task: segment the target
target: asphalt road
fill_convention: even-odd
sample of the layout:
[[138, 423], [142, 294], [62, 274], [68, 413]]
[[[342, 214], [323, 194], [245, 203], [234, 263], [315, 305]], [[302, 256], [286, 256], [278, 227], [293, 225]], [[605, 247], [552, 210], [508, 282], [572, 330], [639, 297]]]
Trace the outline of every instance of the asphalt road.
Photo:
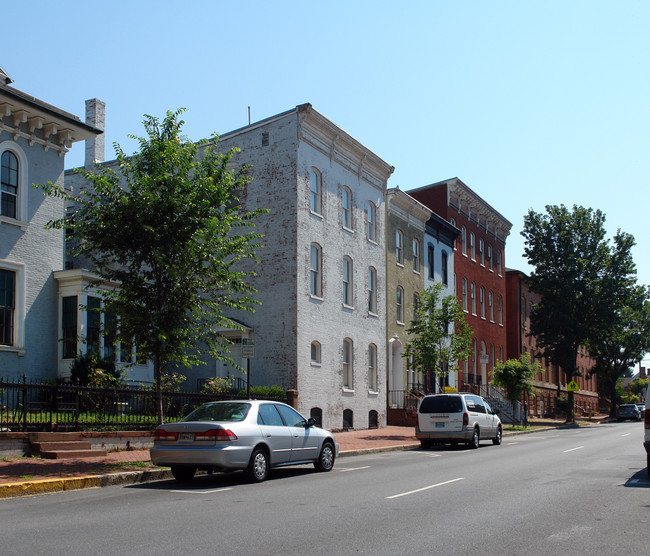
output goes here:
[[118, 487], [0, 500], [0, 554], [234, 554], [296, 555], [367, 554], [596, 555], [649, 554], [650, 481], [646, 474], [641, 423], [617, 423], [577, 429], [566, 429], [506, 438], [500, 447], [485, 441], [477, 451], [451, 447], [340, 458], [331, 473], [316, 473], [310, 465], [275, 471], [267, 482], [259, 485], [244, 484], [239, 473], [200, 478], [187, 487], [171, 481], [127, 487]]

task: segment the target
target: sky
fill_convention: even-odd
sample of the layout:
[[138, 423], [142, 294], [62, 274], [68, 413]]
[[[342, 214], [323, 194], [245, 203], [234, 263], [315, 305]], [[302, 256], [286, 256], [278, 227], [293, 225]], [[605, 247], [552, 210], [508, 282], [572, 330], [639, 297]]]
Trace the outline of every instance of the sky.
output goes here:
[[[166, 111], [186, 107], [184, 132], [193, 141], [247, 125], [249, 106], [253, 122], [307, 103], [396, 168], [387, 186], [407, 190], [457, 176], [513, 224], [506, 245], [506, 266], [527, 272], [531, 270], [523, 256], [524, 242], [520, 234], [527, 210], [544, 212], [546, 205], [580, 205], [604, 211], [609, 238], [619, 229], [636, 237], [634, 252], [639, 283], [650, 284], [650, 227], [645, 219], [650, 199], [648, 180], [650, 160], [650, 2], [643, 0], [396, 1], [332, 0], [321, 2], [279, 0], [174, 2], [165, 0], [47, 2], [39, 0], [4, 4], [3, 18], [14, 23], [3, 27], [0, 62], [16, 88], [83, 118], [86, 99], [97, 97], [106, 102], [106, 159], [115, 159], [112, 143], [117, 142], [128, 154], [138, 147], [127, 135], [143, 136], [143, 115], [165, 116]], [[75, 145], [66, 158], [66, 167], [83, 165], [83, 145]]]

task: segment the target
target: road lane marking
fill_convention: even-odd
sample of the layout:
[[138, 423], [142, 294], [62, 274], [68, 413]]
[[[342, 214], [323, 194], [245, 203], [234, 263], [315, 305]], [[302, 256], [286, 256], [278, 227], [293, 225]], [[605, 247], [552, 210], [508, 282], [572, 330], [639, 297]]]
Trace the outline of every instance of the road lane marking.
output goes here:
[[567, 453], [578, 450], [584, 448], [584, 446], [580, 446], [578, 447], [563, 451], [563, 453]]
[[206, 490], [170, 490], [170, 492], [177, 493], [200, 494], [209, 494], [228, 491], [233, 489], [229, 487], [227, 488], [222, 488]]
[[506, 445], [514, 445], [518, 444], [518, 442], [507, 442]]
[[453, 483], [459, 481], [464, 480], [464, 478], [457, 478], [451, 480], [439, 483], [418, 489], [398, 494], [386, 497], [386, 499], [393, 499], [421, 492], [441, 486]]
[[337, 471], [343, 472], [352, 471], [356, 471], [370, 468], [370, 466], [364, 466], [360, 467], [354, 468], [349, 468], [337, 469]]
[[627, 434], [623, 434], [622, 437], [625, 437], [630, 435], [632, 433], [625, 433]]

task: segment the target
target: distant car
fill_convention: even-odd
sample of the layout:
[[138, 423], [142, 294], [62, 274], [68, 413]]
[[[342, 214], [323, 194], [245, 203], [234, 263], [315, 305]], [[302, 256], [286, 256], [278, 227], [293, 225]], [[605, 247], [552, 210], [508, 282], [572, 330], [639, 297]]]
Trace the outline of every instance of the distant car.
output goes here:
[[644, 419], [645, 415], [645, 405], [643, 404], [636, 404], [638, 410], [640, 411], [641, 419]]
[[466, 393], [438, 394], [423, 396], [418, 408], [418, 424], [416, 428], [416, 437], [420, 440], [422, 448], [428, 448], [433, 442], [453, 443], [464, 442], [471, 448], [478, 448], [481, 439], [491, 439], [496, 446], [502, 443], [502, 424], [497, 412], [493, 411], [488, 402], [480, 396]]
[[631, 420], [636, 421], [641, 421], [641, 414], [639, 410], [635, 404], [623, 404], [619, 406], [616, 416], [617, 421]]
[[190, 481], [198, 470], [215, 471], [243, 470], [252, 482], [263, 482], [272, 467], [312, 463], [318, 471], [329, 471], [333, 468], [339, 447], [332, 433], [316, 426], [314, 419], [306, 419], [290, 406], [279, 402], [255, 400], [217, 401], [203, 404], [181, 421], [159, 426], [154, 433], [154, 445], [150, 451], [152, 463], [159, 466], [170, 466], [173, 476], [179, 481]]

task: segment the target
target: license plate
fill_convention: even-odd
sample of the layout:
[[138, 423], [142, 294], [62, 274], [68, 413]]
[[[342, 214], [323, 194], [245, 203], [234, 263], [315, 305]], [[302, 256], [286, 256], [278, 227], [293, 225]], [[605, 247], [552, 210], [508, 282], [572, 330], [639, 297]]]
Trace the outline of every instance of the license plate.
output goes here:
[[179, 436], [179, 441], [193, 441], [194, 439], [194, 433], [180, 433]]
[[435, 424], [436, 426], [436, 428], [443, 428], [445, 427], [445, 423], [444, 423], [439, 422]]

